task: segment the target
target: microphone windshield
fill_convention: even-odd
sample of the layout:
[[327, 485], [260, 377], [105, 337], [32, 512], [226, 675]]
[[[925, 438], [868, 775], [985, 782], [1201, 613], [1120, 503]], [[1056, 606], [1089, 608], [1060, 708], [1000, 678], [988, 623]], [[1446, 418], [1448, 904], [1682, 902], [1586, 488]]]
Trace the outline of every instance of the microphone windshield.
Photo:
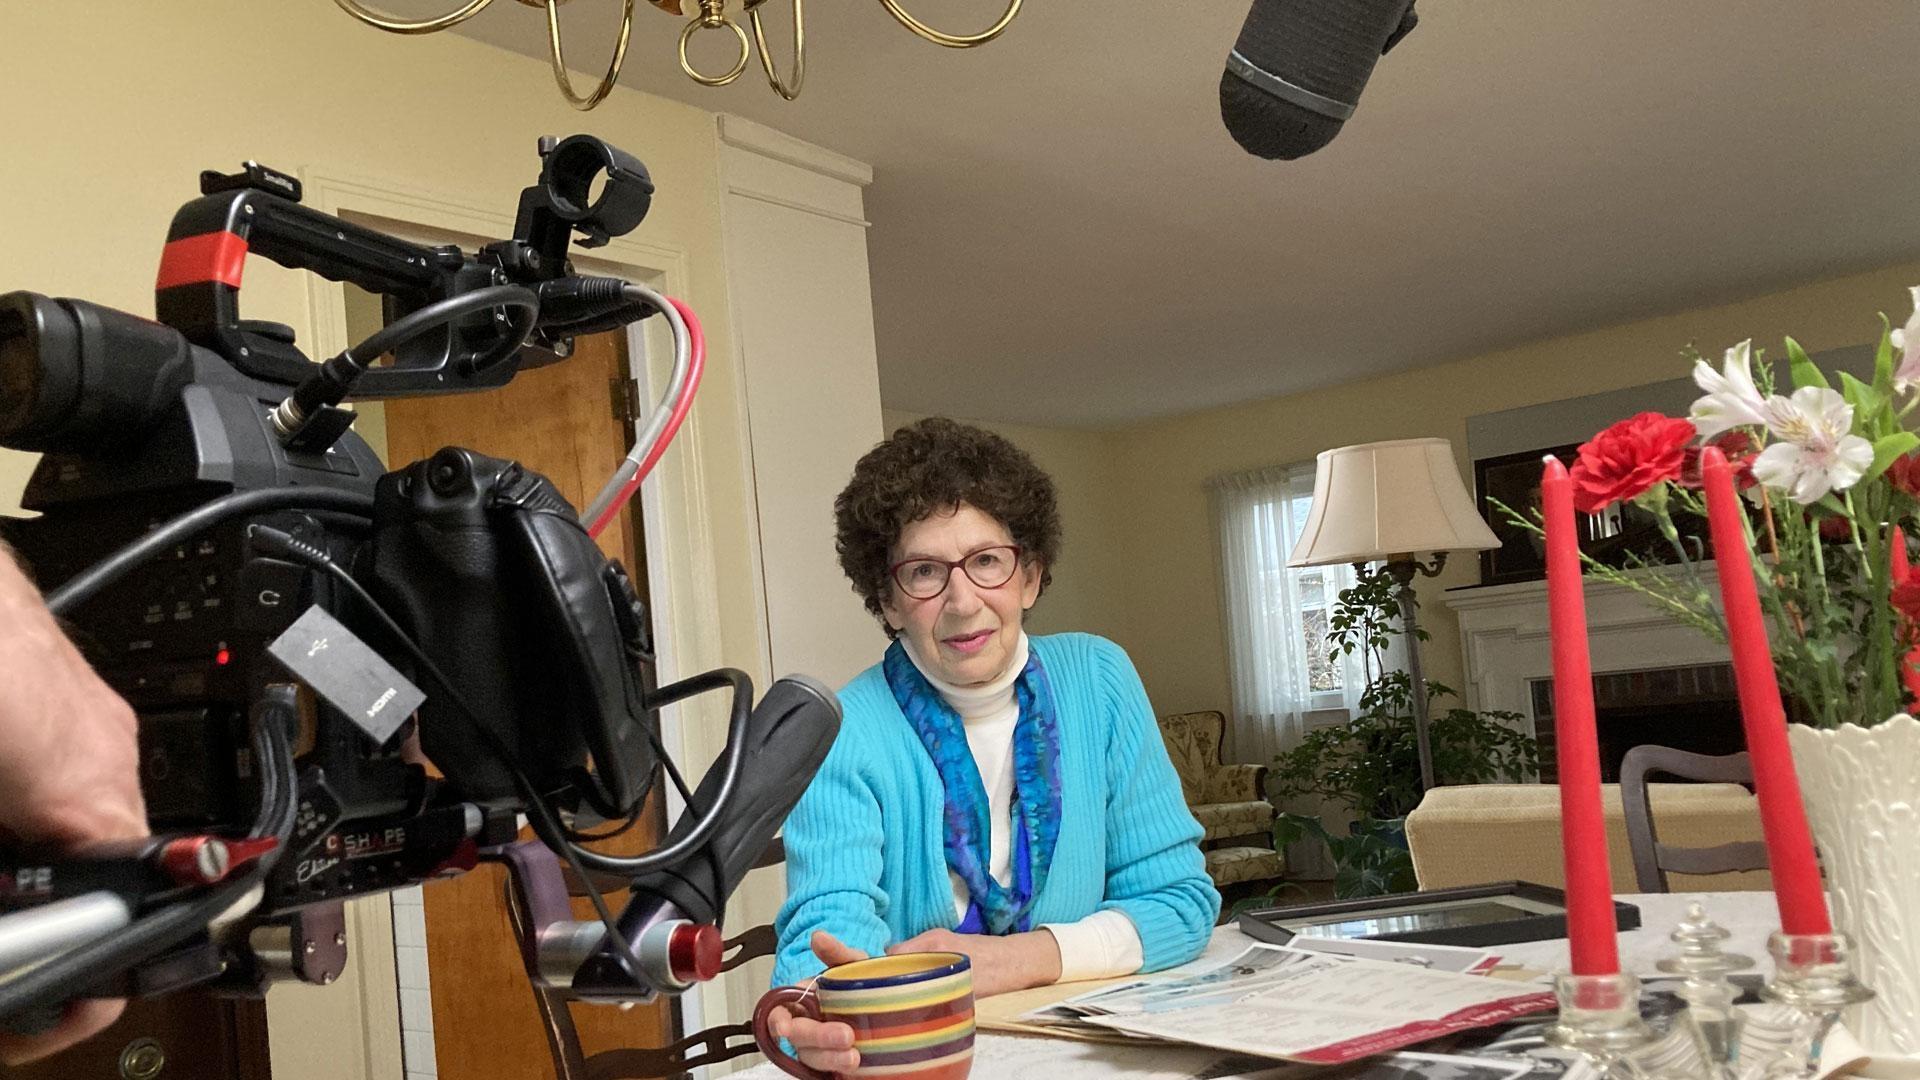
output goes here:
[[1296, 159], [1321, 148], [1336, 136], [1353, 110], [1380, 56], [1415, 26], [1413, 0], [1254, 0], [1220, 83], [1221, 116], [1230, 134], [1248, 152], [1267, 159]]

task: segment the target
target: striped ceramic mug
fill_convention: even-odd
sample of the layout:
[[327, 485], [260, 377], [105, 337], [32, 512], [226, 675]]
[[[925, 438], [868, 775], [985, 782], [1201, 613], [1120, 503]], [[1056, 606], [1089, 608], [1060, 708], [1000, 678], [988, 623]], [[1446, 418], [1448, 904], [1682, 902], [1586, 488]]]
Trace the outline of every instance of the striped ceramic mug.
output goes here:
[[769, 1029], [768, 1013], [777, 1006], [820, 1020], [850, 1024], [861, 1060], [852, 1077], [894, 1080], [964, 1080], [970, 1072], [974, 1039], [974, 1005], [969, 958], [959, 953], [926, 952], [883, 956], [832, 967], [806, 987], [776, 987], [759, 1001], [753, 1021], [754, 1035], [762, 1052], [781, 1069], [804, 1080], [830, 1080], [785, 1052]]

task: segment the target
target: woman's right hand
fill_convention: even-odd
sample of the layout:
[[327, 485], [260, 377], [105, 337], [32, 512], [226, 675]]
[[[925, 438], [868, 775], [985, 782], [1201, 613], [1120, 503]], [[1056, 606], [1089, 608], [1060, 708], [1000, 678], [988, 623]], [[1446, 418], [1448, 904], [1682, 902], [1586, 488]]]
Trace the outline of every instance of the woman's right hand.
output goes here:
[[[784, 1007], [775, 1007], [768, 1015], [770, 1029], [775, 1036], [788, 1040], [802, 1064], [819, 1071], [832, 1074], [850, 1073], [859, 1066], [859, 1052], [854, 1047], [854, 1033], [851, 1026], [840, 1022], [824, 1022], [794, 1014]], [[826, 966], [831, 967], [867, 958], [867, 954], [845, 945], [824, 931], [816, 931], [810, 941], [812, 951]]]

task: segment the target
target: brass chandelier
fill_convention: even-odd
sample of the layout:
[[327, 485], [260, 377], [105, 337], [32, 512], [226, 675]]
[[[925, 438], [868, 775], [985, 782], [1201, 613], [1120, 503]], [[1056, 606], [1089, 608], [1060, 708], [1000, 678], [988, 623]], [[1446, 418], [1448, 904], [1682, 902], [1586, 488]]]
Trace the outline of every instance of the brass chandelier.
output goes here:
[[[728, 0], [694, 0], [699, 12], [682, 28], [677, 51], [681, 68], [695, 82], [708, 86], [725, 86], [742, 76], [755, 53], [772, 89], [787, 101], [799, 95], [805, 75], [804, 0], [791, 0], [793, 17], [793, 55], [787, 79], [777, 71], [767, 40], [761, 10], [767, 0], [742, 0], [741, 9], [747, 17], [750, 33], [727, 10]], [[590, 110], [604, 100], [617, 81], [630, 40], [635, 0], [623, 0], [622, 21], [611, 60], [601, 82], [584, 96], [575, 89], [564, 63], [558, 8], [568, 0], [519, 0], [524, 5], [546, 9], [551, 67], [561, 93], [577, 110]], [[471, 19], [492, 4], [494, 0], [467, 0], [456, 9], [429, 19], [403, 20], [372, 10], [358, 0], [334, 0], [339, 7], [363, 23], [391, 33], [417, 35], [445, 30]], [[1004, 13], [991, 25], [978, 33], [959, 35], [938, 30], [917, 19], [896, 0], [878, 0], [890, 15], [906, 28], [926, 41], [949, 48], [972, 48], [997, 38], [1017, 15], [1023, 0], [1009, 0]], [[697, 33], [709, 30], [729, 30], [737, 43], [737, 59], [726, 72], [717, 75], [700, 71], [689, 59], [688, 46]], [[648, 0], [654, 7], [677, 16], [685, 16], [681, 0]]]

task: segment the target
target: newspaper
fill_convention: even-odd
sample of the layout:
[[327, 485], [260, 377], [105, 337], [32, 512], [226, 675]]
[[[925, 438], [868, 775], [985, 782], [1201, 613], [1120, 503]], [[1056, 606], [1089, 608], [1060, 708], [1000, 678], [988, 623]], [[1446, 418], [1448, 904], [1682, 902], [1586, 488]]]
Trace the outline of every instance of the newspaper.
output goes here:
[[1309, 952], [1296, 948], [1257, 944], [1226, 962], [1176, 978], [1125, 983], [1072, 998], [1046, 1011], [1062, 1023], [1072, 1020], [1137, 1036], [1203, 1045], [1234, 1052], [1322, 1065], [1342, 1064], [1477, 1027], [1501, 1023], [1553, 1007], [1553, 996], [1537, 987], [1387, 960]]
[[977, 1042], [972, 1074], [976, 1077], [1011, 1078], [1044, 1077], [1048, 1080], [1521, 1080], [1532, 1067], [1526, 1058], [1447, 1055], [1404, 1052], [1384, 1055], [1346, 1066], [1328, 1067], [1281, 1062], [1255, 1056], [1228, 1053], [1189, 1045], [1131, 1047], [1119, 1054], [1110, 1047], [1037, 1038], [1004, 1037]]

